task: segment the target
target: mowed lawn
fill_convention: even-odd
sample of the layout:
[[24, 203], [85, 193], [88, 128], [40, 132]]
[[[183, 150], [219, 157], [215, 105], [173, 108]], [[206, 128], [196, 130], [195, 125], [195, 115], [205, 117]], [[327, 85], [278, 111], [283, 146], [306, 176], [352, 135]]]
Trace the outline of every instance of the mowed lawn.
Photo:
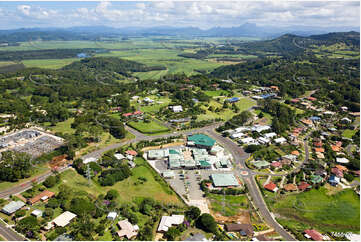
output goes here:
[[323, 231], [360, 231], [360, 198], [353, 190], [349, 189], [344, 190], [334, 195], [327, 195], [328, 190], [324, 187], [323, 187], [318, 190], [314, 189], [310, 191], [298, 194], [285, 196], [284, 198], [278, 198], [276, 203], [273, 206], [273, 211], [285, 217], [309, 224]]
[[347, 129], [343, 131], [342, 136], [348, 138], [350, 138], [350, 140], [353, 136], [357, 131], [358, 130], [353, 130]]
[[170, 130], [167, 127], [163, 126], [152, 120], [148, 123], [141, 121], [137, 121], [139, 122], [134, 121], [128, 122], [128, 125], [142, 133], [155, 133], [166, 132]]
[[[231, 195], [224, 195], [226, 196], [216, 194], [212, 194], [210, 193], [207, 197], [211, 204], [210, 208], [215, 212], [219, 212], [220, 213], [224, 216], [233, 216], [238, 214], [240, 210], [240, 209], [244, 209], [248, 208], [248, 200], [246, 196], [244, 195], [239, 195], [235, 196]], [[223, 203], [223, 198], [225, 203], [224, 205]]]

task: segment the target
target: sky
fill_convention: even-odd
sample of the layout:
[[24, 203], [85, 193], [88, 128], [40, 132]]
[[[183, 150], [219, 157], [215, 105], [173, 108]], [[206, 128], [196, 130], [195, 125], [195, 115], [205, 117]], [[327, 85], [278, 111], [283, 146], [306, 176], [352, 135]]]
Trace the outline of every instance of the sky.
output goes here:
[[187, 27], [191, 26], [206, 29], [214, 27], [225, 27], [238, 26], [248, 22], [262, 26], [277, 26], [284, 27], [297, 25], [302, 26], [329, 27], [360, 27], [360, 1], [285, 1], [281, 0], [275, 1], [230, 1], [224, 0], [222, 1], [117, 1], [91, 1], [87, 2], [53, 1], [18, 1], [0, 1], [0, 29], [47, 27], [97, 26], [109, 26], [118, 28], [135, 26], [140, 27], [168, 26]]

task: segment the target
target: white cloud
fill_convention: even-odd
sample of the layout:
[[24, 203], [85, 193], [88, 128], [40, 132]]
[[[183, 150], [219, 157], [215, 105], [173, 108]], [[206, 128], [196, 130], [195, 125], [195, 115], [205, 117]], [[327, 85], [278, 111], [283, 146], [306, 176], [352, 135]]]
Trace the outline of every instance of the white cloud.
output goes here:
[[44, 5], [40, 2], [29, 2], [25, 5], [14, 5], [15, 9], [8, 8], [0, 13], [0, 23], [20, 26], [30, 26], [34, 23], [46, 26], [57, 26], [64, 27], [78, 25], [107, 25], [120, 27], [125, 26], [150, 26], [161, 25], [184, 26], [195, 26], [203, 28], [218, 26], [236, 26], [248, 22], [264, 25], [286, 26], [293, 25], [332, 26], [358, 26], [360, 18], [360, 2], [336, 1], [325, 2], [321, 1], [276, 1], [266, 0], [264, 1], [189, 1], [129, 2], [115, 2], [103, 1], [96, 3], [88, 3], [77, 2], [73, 10], [59, 6]]
[[20, 5], [16, 8], [20, 11], [21, 11], [21, 13], [27, 16], [31, 15], [30, 14], [30, 12], [31, 6], [27, 5]]

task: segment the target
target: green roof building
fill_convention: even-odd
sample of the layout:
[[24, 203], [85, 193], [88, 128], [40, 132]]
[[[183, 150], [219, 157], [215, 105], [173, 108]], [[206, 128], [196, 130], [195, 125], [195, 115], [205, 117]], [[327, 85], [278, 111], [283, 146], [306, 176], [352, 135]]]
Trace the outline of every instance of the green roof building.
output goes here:
[[266, 161], [262, 160], [258, 161], [256, 161], [252, 164], [258, 169], [262, 169], [267, 168], [270, 166], [270, 163]]
[[188, 141], [190, 141], [194, 142], [195, 146], [201, 148], [211, 149], [215, 143], [216, 141], [208, 136], [203, 134], [197, 134], [189, 136], [188, 137]]
[[212, 173], [211, 178], [213, 182], [213, 185], [216, 187], [224, 187], [235, 186], [239, 186], [239, 183], [235, 176], [232, 174], [228, 174], [221, 173], [217, 174], [213, 174]]
[[323, 178], [321, 176], [317, 175], [311, 175], [310, 178], [312, 183], [315, 184], [322, 182]]

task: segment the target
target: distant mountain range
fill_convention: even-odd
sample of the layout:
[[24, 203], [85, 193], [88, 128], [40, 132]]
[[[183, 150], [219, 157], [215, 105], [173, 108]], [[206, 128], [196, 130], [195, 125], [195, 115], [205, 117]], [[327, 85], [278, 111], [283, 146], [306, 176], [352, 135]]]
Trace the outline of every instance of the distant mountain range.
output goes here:
[[237, 27], [216, 27], [205, 30], [200, 29], [196, 27], [178, 27], [164, 26], [144, 28], [145, 27], [136, 27], [116, 28], [104, 26], [87, 26], [64, 28], [27, 28], [8, 30], [0, 30], [0, 42], [7, 42], [26, 41], [39, 39], [46, 40], [75, 40], [96, 39], [102, 37], [115, 37], [122, 36], [126, 37], [133, 36], [143, 36], [160, 35], [169, 36], [192, 37], [255, 37], [265, 39], [273, 39], [285, 34], [292, 34], [302, 36], [307, 36], [321, 34], [325, 34], [331, 32], [361, 31], [359, 27], [336, 27], [332, 26], [328, 27], [296, 26], [285, 27], [263, 26], [259, 26], [255, 24], [246, 23]]

